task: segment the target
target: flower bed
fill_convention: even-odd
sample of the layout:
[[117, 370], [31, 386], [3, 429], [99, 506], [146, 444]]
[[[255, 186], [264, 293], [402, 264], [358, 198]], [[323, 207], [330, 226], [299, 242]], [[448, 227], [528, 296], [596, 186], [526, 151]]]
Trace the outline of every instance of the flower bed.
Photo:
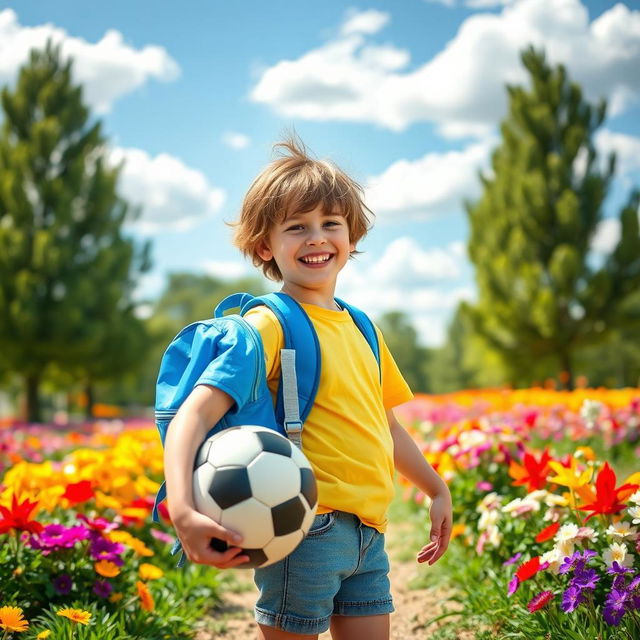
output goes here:
[[[637, 462], [640, 427], [640, 391], [581, 390], [572, 394], [535, 390], [517, 392], [500, 391], [417, 399], [400, 410], [401, 417], [410, 425], [426, 456], [450, 484], [454, 507], [454, 539], [444, 565], [463, 596], [464, 611], [492, 629], [492, 634], [521, 638], [640, 638], [640, 629], [640, 509], [640, 466]], [[624, 480], [618, 480], [610, 463], [613, 459], [626, 469]], [[404, 497], [422, 505], [426, 498], [407, 489]]]

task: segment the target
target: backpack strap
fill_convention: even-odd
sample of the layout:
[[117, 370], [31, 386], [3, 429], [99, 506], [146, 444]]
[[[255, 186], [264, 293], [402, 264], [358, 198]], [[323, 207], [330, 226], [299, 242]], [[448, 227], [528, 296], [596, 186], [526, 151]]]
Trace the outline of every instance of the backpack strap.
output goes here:
[[239, 314], [241, 310], [255, 298], [252, 295], [244, 292], [238, 292], [230, 295], [223, 299], [215, 308], [214, 313], [214, 317], [219, 318], [224, 316], [229, 311], [237, 311]]
[[284, 347], [281, 351], [282, 384], [278, 388], [275, 411], [277, 420], [284, 426], [287, 433], [293, 440], [299, 443], [302, 427], [313, 405], [319, 384], [321, 363], [320, 349], [318, 339], [313, 324], [299, 303], [285, 293], [277, 292], [254, 298], [245, 302], [239, 313], [244, 314], [251, 308], [262, 305], [267, 306], [277, 318], [283, 331]]
[[374, 354], [378, 367], [380, 380], [382, 380], [382, 376], [380, 358], [380, 348], [377, 333], [373, 324], [368, 315], [359, 309], [348, 304], [341, 299], [335, 298], [336, 302], [344, 309], [348, 311], [354, 322], [365, 338]]

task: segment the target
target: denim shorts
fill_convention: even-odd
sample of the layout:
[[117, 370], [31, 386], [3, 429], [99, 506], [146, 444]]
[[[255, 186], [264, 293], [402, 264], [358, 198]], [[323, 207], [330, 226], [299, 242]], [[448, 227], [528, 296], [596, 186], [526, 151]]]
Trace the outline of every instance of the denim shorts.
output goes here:
[[356, 515], [335, 511], [316, 516], [307, 536], [294, 552], [279, 562], [255, 571], [255, 581], [260, 593], [255, 609], [257, 623], [293, 633], [315, 635], [329, 629], [331, 615], [364, 616], [387, 614], [394, 611], [388, 578], [389, 562], [384, 547], [384, 535], [360, 522]]

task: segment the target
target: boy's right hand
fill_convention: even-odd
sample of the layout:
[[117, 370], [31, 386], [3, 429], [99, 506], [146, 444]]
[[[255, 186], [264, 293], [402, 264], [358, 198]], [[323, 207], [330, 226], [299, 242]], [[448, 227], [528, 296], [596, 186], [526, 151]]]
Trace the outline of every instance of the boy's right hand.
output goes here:
[[[233, 568], [249, 560], [248, 556], [242, 553], [242, 549], [238, 546], [242, 541], [241, 536], [223, 527], [206, 516], [193, 509], [184, 511], [172, 521], [185, 553], [189, 560], [196, 563], [209, 565], [222, 569]], [[225, 541], [230, 547], [224, 551], [215, 551], [210, 545], [212, 537]]]

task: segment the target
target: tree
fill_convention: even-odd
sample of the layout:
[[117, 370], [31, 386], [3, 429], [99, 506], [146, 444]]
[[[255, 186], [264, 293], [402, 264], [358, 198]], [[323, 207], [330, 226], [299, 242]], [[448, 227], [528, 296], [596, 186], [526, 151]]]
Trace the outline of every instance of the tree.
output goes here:
[[428, 388], [426, 372], [431, 350], [420, 345], [416, 331], [409, 321], [405, 313], [397, 311], [392, 311], [384, 314], [378, 321], [379, 327], [383, 333], [386, 343], [405, 379], [414, 392], [426, 392]]
[[116, 190], [119, 169], [110, 167], [105, 160], [106, 146], [99, 122], [90, 122], [90, 114], [82, 99], [82, 89], [72, 83], [72, 62], [61, 60], [60, 49], [49, 44], [44, 51], [32, 50], [28, 63], [21, 69], [15, 89], [2, 89], [3, 126], [0, 135], [0, 348], [9, 366], [25, 380], [29, 420], [40, 420], [38, 389], [48, 367], [54, 363], [61, 369], [75, 368], [92, 360], [98, 366], [115, 327], [121, 317], [130, 329], [131, 292], [138, 275], [148, 268], [148, 245], [138, 246], [123, 235], [122, 226], [131, 212]]
[[531, 363], [550, 356], [555, 357], [568, 386], [572, 386], [574, 350], [604, 339], [609, 331], [628, 322], [624, 309], [624, 299], [640, 286], [640, 238], [637, 213], [640, 197], [635, 190], [620, 213], [621, 233], [619, 243], [610, 255], [597, 265], [589, 247], [602, 216], [602, 206], [614, 171], [615, 157], [610, 155], [604, 169], [599, 167], [593, 141], [594, 132], [605, 120], [606, 102], [593, 106], [584, 101], [580, 87], [570, 81], [562, 64], [551, 69], [543, 54], [530, 48], [521, 55], [531, 78], [531, 88], [509, 86], [509, 111], [501, 126], [502, 142], [492, 155], [492, 173], [481, 177], [484, 192], [478, 202], [466, 204], [471, 230], [468, 253], [476, 268], [479, 299], [472, 313], [476, 329], [499, 351], [511, 370], [529, 368]]

